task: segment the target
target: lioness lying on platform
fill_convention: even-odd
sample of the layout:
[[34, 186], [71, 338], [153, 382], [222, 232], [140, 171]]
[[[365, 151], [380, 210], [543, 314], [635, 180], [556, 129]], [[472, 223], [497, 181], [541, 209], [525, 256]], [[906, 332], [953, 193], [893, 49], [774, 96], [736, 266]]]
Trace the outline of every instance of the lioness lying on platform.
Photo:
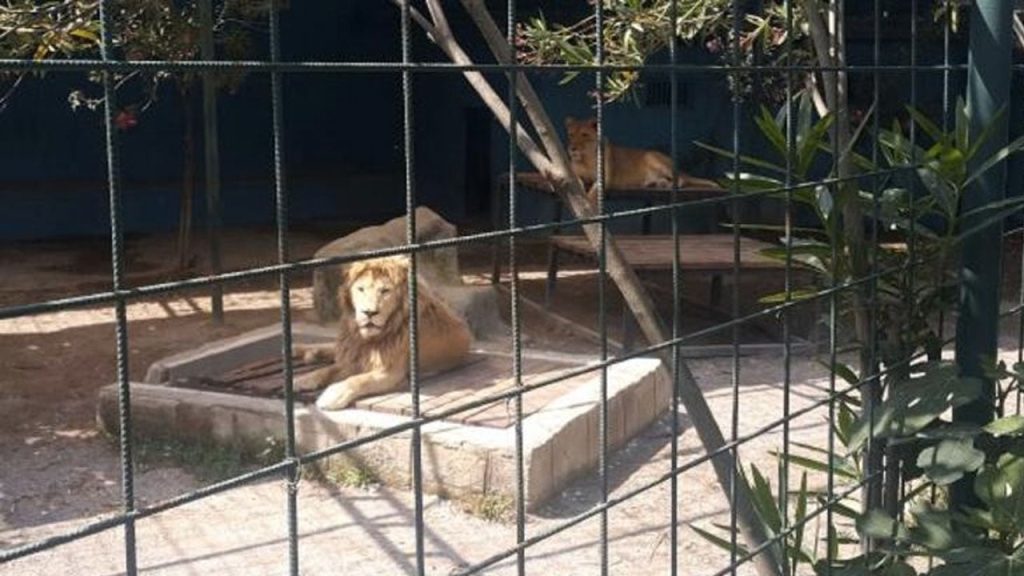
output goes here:
[[[663, 153], [654, 150], [636, 149], [616, 146], [604, 137], [604, 184], [606, 189], [627, 190], [654, 187], [671, 188], [673, 176], [673, 165], [671, 159]], [[567, 117], [565, 121], [569, 151], [573, 171], [582, 181], [585, 186], [591, 186], [588, 192], [588, 198], [592, 203], [596, 202], [597, 146], [597, 119], [593, 118], [583, 120]], [[678, 174], [677, 185], [683, 187], [721, 188], [713, 181], [688, 175], [680, 170]]]
[[[296, 379], [296, 389], [313, 390], [328, 386], [317, 399], [316, 405], [323, 410], [338, 410], [348, 406], [361, 397], [399, 390], [408, 379], [409, 367], [409, 290], [408, 281], [409, 259], [403, 255], [357, 262], [348, 266], [338, 290], [339, 306], [342, 315], [335, 345], [303, 347], [296, 350], [308, 361], [333, 359], [333, 364]], [[466, 322], [434, 295], [427, 283], [417, 278], [418, 355], [420, 372], [427, 373], [453, 368], [465, 361], [469, 353], [471, 334]]]

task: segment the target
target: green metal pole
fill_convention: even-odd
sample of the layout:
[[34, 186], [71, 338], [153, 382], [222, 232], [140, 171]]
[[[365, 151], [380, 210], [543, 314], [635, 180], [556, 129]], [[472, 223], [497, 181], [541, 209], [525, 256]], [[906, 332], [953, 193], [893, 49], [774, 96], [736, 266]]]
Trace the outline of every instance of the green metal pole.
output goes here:
[[[221, 226], [220, 199], [219, 144], [216, 97], [216, 80], [213, 72], [207, 71], [202, 77], [205, 167], [205, 187], [207, 210], [206, 219], [210, 253], [210, 274], [218, 274], [221, 270], [220, 230]], [[212, 0], [201, 0], [199, 4], [200, 12], [200, 46], [202, 59], [208, 61], [215, 59], [213, 32]], [[221, 283], [213, 283], [211, 290], [211, 304], [214, 323], [219, 324], [223, 323], [223, 292]]]
[[[956, 345], [956, 360], [962, 376], [983, 379], [983, 395], [976, 401], [953, 411], [956, 422], [984, 424], [992, 420], [994, 411], [994, 382], [984, 375], [984, 362], [995, 357], [997, 351], [1002, 223], [996, 222], [964, 241], [960, 274], [961, 286]], [[998, 111], [1009, 103], [1011, 68], [1013, 0], [979, 0], [972, 3], [970, 15], [970, 28], [967, 97], [971, 136], [976, 137], [995, 120]], [[985, 174], [965, 193], [962, 208], [965, 212], [1005, 198], [1006, 164], [1002, 163]], [[971, 171], [978, 167], [979, 161], [990, 157], [1007, 143], [1008, 126], [1004, 121], [993, 133], [972, 161]], [[952, 495], [953, 506], [978, 505], [972, 488], [973, 478], [968, 477], [954, 485]], [[963, 221], [961, 229], [970, 229], [986, 217], [981, 215], [974, 221]]]

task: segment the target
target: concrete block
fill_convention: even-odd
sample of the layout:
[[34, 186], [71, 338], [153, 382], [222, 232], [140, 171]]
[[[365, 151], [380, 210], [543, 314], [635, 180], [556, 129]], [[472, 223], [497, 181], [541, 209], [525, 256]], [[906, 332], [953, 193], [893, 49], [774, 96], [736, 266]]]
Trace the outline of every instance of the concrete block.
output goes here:
[[[132, 383], [134, 430], [140, 435], [167, 436], [190, 441], [216, 441], [233, 445], [262, 446], [268, 437], [283, 439], [285, 432], [283, 401], [158, 384]], [[566, 390], [526, 417], [523, 423], [523, 458], [527, 510], [534, 510], [573, 479], [596, 468], [599, 452], [600, 373], [596, 372], [571, 379]], [[514, 501], [516, 474], [515, 429], [473, 426], [449, 421], [436, 421], [422, 427], [424, 490], [472, 501], [492, 494]], [[608, 450], [620, 448], [634, 434], [651, 423], [669, 403], [672, 382], [659, 373], [657, 359], [636, 358], [608, 367]], [[294, 411], [297, 447], [301, 455], [323, 450], [343, 442], [380, 433], [410, 421], [405, 415], [360, 409], [324, 412], [299, 404]], [[336, 454], [320, 462], [322, 467], [355, 467], [391, 486], [407, 488], [411, 485], [411, 431], [407, 430]], [[189, 354], [178, 355], [154, 364], [150, 372], [161, 376], [230, 369], [250, 359], [248, 353], [238, 354], [238, 350], [270, 350], [269, 355], [278, 353], [277, 326], [207, 345]], [[100, 390], [96, 419], [105, 429], [116, 434], [117, 418], [117, 388], [109, 385]], [[331, 330], [298, 323], [292, 328], [297, 342], [329, 341]], [[525, 350], [525, 357], [542, 358], [579, 366], [594, 359], [549, 352]], [[507, 352], [485, 351], [507, 357]]]

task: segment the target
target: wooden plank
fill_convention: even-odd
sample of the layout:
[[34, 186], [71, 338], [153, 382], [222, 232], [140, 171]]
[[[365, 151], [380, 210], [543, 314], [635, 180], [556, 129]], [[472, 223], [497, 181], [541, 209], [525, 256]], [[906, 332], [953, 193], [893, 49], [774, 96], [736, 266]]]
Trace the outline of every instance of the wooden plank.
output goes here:
[[[473, 425], [496, 427], [506, 427], [514, 423], [510, 408], [506, 406], [507, 402], [502, 401], [482, 406], [466, 412], [460, 416], [459, 421]], [[551, 401], [568, 391], [573, 385], [569, 382], [557, 382], [534, 391], [529, 392], [523, 396], [524, 401], [523, 414], [527, 416], [542, 408]], [[524, 385], [528, 385], [551, 378], [567, 370], [563, 368], [552, 367], [546, 370], [530, 370], [528, 376], [524, 376]], [[511, 390], [515, 385], [510, 377], [499, 386], [495, 387], [502, 391]], [[489, 395], [498, 391], [489, 391]]]
[[[600, 333], [559, 314], [539, 303], [521, 294], [519, 296], [520, 304], [524, 305], [543, 316], [545, 320], [569, 331], [599, 346], [602, 342]], [[613, 355], [623, 349], [622, 343], [608, 336], [607, 340], [610, 350]], [[501, 284], [495, 284], [494, 288], [506, 296], [511, 297], [509, 289]]]
[[[513, 389], [511, 357], [488, 354], [473, 354], [466, 364], [448, 371], [425, 375], [421, 392], [421, 414], [433, 414]], [[283, 398], [282, 364], [280, 358], [275, 357], [254, 362], [232, 370], [217, 378], [193, 378], [180, 384], [190, 388], [228, 392], [268, 398]], [[506, 427], [514, 423], [505, 408], [506, 401], [496, 401], [484, 406], [479, 406], [454, 416], [451, 421], [498, 427]], [[401, 391], [367, 397], [356, 401], [357, 408], [395, 414], [411, 415], [412, 395], [406, 388]], [[573, 364], [556, 360], [525, 358], [523, 362], [524, 382], [530, 383], [568, 369]], [[561, 382], [524, 395], [524, 415], [534, 413], [573, 385]], [[318, 369], [322, 363], [303, 363], [297, 360], [293, 368], [296, 376]], [[296, 393], [298, 401], [313, 403], [321, 391]]]
[[[488, 377], [476, 379], [473, 383], [463, 386], [461, 390], [448, 394], [444, 402], [433, 406], [433, 411], [446, 410], [512, 389], [514, 385], [510, 364], [507, 370], [492, 374]], [[556, 361], [526, 358], [523, 363], [523, 375], [545, 374], [555, 369], [564, 369], [568, 364]], [[470, 422], [476, 414], [490, 410], [495, 406], [503, 405], [505, 402], [500, 401], [471, 409], [456, 415], [451, 419], [461, 422]], [[529, 376], [524, 376], [524, 382], [529, 382]]]
[[[680, 267], [685, 270], [698, 271], [727, 271], [733, 267], [733, 236], [729, 234], [709, 235], [679, 235]], [[639, 236], [633, 235], [616, 235], [616, 242], [627, 260], [634, 268], [653, 270], [671, 269], [674, 258], [672, 235]], [[757, 240], [742, 237], [740, 245], [740, 269], [783, 269], [785, 263], [762, 255], [760, 251], [773, 245]], [[577, 235], [555, 235], [550, 239], [559, 249], [591, 258], [595, 253], [586, 237]]]
[[467, 390], [475, 389], [486, 383], [492, 383], [508, 377], [512, 373], [511, 358], [487, 355], [482, 355], [485, 360], [469, 369], [461, 368], [450, 372], [439, 382], [432, 384], [429, 388], [431, 397], [421, 402], [421, 406], [424, 413], [435, 413], [448, 408], [450, 404], [464, 399]]
[[[617, 189], [609, 188], [605, 190], [606, 198], [639, 199], [646, 199], [666, 202], [671, 200], [672, 187], [650, 186], [650, 187], [626, 189]], [[528, 189], [554, 195], [554, 189], [550, 182], [541, 174], [536, 172], [521, 172], [516, 174], [516, 184]], [[680, 201], [693, 200], [728, 196], [730, 190], [726, 188], [686, 187], [677, 189]], [[499, 181], [507, 188], [508, 177], [507, 173], [499, 177]]]

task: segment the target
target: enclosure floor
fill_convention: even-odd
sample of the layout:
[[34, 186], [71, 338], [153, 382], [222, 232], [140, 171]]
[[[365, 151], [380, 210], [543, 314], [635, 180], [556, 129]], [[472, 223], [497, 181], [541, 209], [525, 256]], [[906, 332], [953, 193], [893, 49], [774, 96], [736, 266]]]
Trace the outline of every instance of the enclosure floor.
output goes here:
[[[0, 321], [0, 546], [7, 547], [61, 534], [119, 510], [120, 472], [117, 447], [95, 429], [96, 390], [115, 379], [113, 308], [97, 307]], [[146, 575], [214, 574], [255, 576], [284, 574], [287, 552], [284, 480], [275, 479], [242, 487], [138, 522], [139, 566]], [[331, 488], [305, 477], [300, 483], [298, 504], [300, 571], [307, 576], [343, 574], [379, 576], [412, 572], [415, 561], [413, 493], [385, 488]], [[276, 276], [229, 285], [227, 325], [215, 326], [208, 321], [209, 304], [204, 291], [177, 292], [128, 304], [130, 377], [140, 380], [151, 362], [197, 345], [264, 326], [281, 318]], [[0, 247], [4, 281], [0, 289], [0, 303], [15, 304], [87, 293], [109, 284], [109, 244], [101, 240], [92, 245], [68, 242]], [[609, 511], [609, 562], [615, 575], [666, 574], [669, 561], [669, 484], [665, 482]], [[431, 496], [425, 498], [425, 545], [428, 574], [448, 574], [454, 567], [474, 563], [515, 543], [515, 525], [483, 521]], [[680, 574], [711, 575], [728, 565], [728, 554], [699, 538], [689, 525], [710, 529], [729, 520], [729, 506], [709, 464], [690, 468], [679, 477]], [[111, 529], [68, 545], [0, 567], [1, 576], [111, 576], [124, 573], [123, 530]], [[749, 434], [782, 418], [783, 358], [779, 355], [742, 358], [739, 363], [739, 435]], [[589, 576], [598, 572], [600, 525], [595, 517], [527, 550], [527, 574]], [[657, 480], [669, 472], [671, 431], [667, 417], [609, 458], [612, 498]], [[141, 506], [163, 500], [210, 483], [142, 445], [136, 445], [136, 495]], [[600, 502], [600, 480], [591, 475], [574, 483], [527, 520], [527, 536], [551, 529]], [[687, 361], [727, 438], [731, 432], [733, 362], [730, 358]], [[275, 241], [271, 231], [232, 231], [226, 238], [225, 269], [274, 263]], [[814, 358], [795, 357], [792, 369], [792, 410], [807, 407], [827, 395], [827, 373]], [[173, 257], [173, 236], [128, 239], [130, 284], [153, 281], [131, 277]], [[776, 461], [769, 453], [782, 445], [781, 425], [738, 448], [744, 464], [756, 464], [777, 487]], [[822, 404], [791, 423], [792, 440], [822, 447], [827, 441], [827, 406]], [[540, 319], [525, 312], [524, 329], [538, 347], [593, 352], [566, 333], [543, 331]], [[679, 462], [689, 462], [705, 453], [685, 413], [680, 411]], [[532, 260], [521, 261], [525, 293], [543, 294], [543, 250]], [[490, 244], [459, 256], [468, 275], [487, 276]], [[294, 258], [304, 257], [339, 232], [293, 235]], [[291, 297], [297, 320], [310, 309], [308, 278], [295, 277]], [[1016, 317], [1005, 320], [1000, 354], [1012, 363], [1016, 358]], [[567, 289], [559, 294], [576, 301], [580, 320], [598, 318], [590, 301]], [[504, 560], [485, 574], [515, 574], [514, 561]], [[1020, 268], [1007, 270], [1005, 294], [1014, 294]], [[1020, 250], [1007, 257], [1007, 269], [1020, 265]], [[823, 476], [810, 474], [809, 485], [823, 487]], [[790, 488], [797, 489], [800, 472], [793, 470]], [[753, 573], [747, 564], [738, 573]]]
[[[287, 556], [285, 509], [286, 492], [283, 480], [272, 480], [234, 490], [137, 523], [142, 573], [157, 575], [202, 574], [275, 575], [283, 572]], [[301, 574], [327, 576], [337, 574], [375, 576], [415, 572], [414, 501], [411, 492], [402, 489], [333, 487], [304, 479], [299, 488], [299, 545]], [[609, 514], [609, 561], [614, 575], [666, 574], [669, 558], [670, 487], [667, 481], [613, 508]], [[458, 567], [472, 564], [515, 544], [515, 524], [490, 522], [468, 514], [449, 502], [425, 496], [425, 544], [428, 575], [446, 575]], [[712, 574], [728, 564], [728, 554], [705, 542], [688, 527], [691, 522], [705, 529], [729, 521], [728, 502], [708, 464], [688, 470], [680, 477], [678, 500], [680, 544], [679, 566], [683, 574]], [[112, 576], [123, 571], [122, 530], [116, 529], [5, 567], [13, 575], [57, 575], [90, 574]], [[612, 498], [663, 477], [671, 463], [671, 419], [666, 416], [610, 457], [610, 485]], [[599, 572], [599, 520], [595, 517], [532, 548], [527, 552], [527, 573], [566, 576], [590, 576]], [[781, 365], [777, 358], [742, 358], [739, 434], [750, 433], [782, 415]], [[600, 502], [600, 484], [595, 474], [573, 483], [527, 519], [527, 536], [547, 531]], [[725, 432], [730, 429], [731, 393], [731, 358], [689, 362]], [[807, 406], [826, 395], [827, 378], [824, 369], [809, 359], [798, 359], [794, 365], [793, 411]], [[204, 483], [161, 467], [141, 476], [137, 488], [143, 503], [195, 488]], [[74, 527], [89, 519], [83, 515], [56, 522], [40, 522], [0, 531], [4, 546], [32, 540]], [[742, 458], [768, 472], [776, 469], [769, 451], [781, 445], [780, 427], [741, 447]], [[827, 432], [824, 406], [793, 422], [792, 440], [824, 445]], [[680, 413], [680, 463], [699, 457], [705, 453], [684, 411]], [[109, 479], [118, 477], [113, 449], [95, 472]], [[516, 573], [514, 556], [483, 573], [505, 576]], [[110, 487], [111, 502], [116, 497], [117, 485]], [[747, 564], [738, 574], [754, 574]]]
[[[517, 386], [513, 376], [512, 357], [472, 353], [465, 364], [458, 368], [424, 376], [421, 381], [420, 410], [422, 415], [429, 416], [508, 391]], [[226, 392], [252, 396], [282, 398], [284, 387], [282, 364], [280, 358], [270, 358], [247, 364], [223, 374], [209, 377], [184, 379], [174, 382], [174, 386]], [[506, 428], [514, 424], [515, 413], [505, 401], [497, 401], [453, 415], [445, 421], [496, 428]], [[411, 392], [403, 391], [371, 396], [358, 400], [355, 407], [366, 410], [410, 416], [413, 412]], [[574, 388], [589, 376], [569, 379], [545, 386], [523, 396], [523, 416], [527, 417]], [[553, 360], [525, 357], [522, 362], [523, 386], [553, 379], [571, 368], [573, 364]], [[296, 378], [325, 364], [307, 362], [295, 357], [293, 368]], [[319, 392], [298, 392], [299, 402], [312, 403]]]

